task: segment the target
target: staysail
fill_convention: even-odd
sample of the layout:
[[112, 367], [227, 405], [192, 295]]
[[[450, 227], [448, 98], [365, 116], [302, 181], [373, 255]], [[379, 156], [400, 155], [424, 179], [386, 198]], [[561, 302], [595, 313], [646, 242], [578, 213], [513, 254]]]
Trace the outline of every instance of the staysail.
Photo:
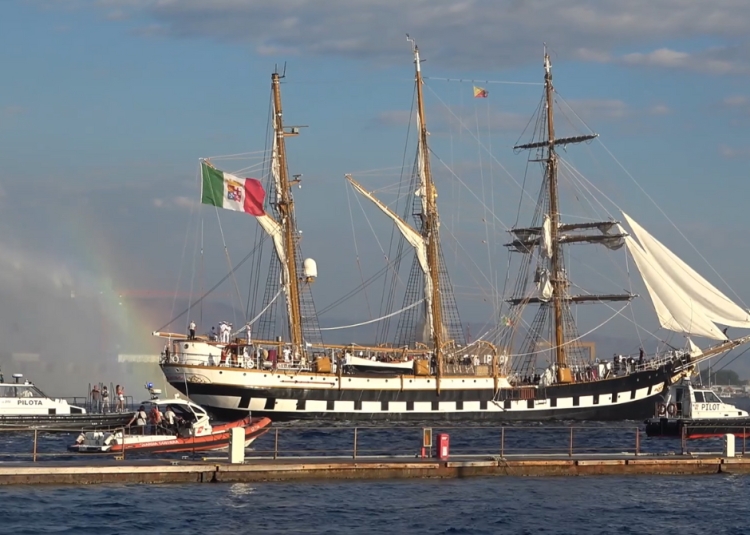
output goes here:
[[347, 175], [347, 179], [355, 189], [372, 202], [384, 213], [392, 219], [397, 228], [414, 249], [420, 266], [424, 275], [424, 296], [426, 321], [425, 328], [425, 339], [430, 340], [433, 336], [432, 297], [432, 278], [429, 266], [427, 252], [427, 244], [424, 237], [387, 206], [366, 190], [349, 175]]
[[639, 242], [629, 236], [625, 238], [625, 242], [643, 278], [662, 327], [681, 333], [697, 335], [719, 340], [723, 340], [727, 338], [715, 324], [750, 329], [750, 314], [735, 303], [684, 262], [631, 218], [623, 212], [625, 218]]

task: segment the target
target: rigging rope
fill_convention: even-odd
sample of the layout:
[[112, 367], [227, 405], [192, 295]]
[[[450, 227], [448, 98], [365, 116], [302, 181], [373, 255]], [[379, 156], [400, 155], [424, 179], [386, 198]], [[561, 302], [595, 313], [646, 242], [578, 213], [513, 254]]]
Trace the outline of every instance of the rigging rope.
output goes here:
[[321, 331], [339, 330], [357, 327], [366, 325], [374, 323], [391, 317], [413, 308], [423, 302], [425, 301], [422, 299], [406, 307], [387, 315], [371, 320], [360, 323], [343, 326], [324, 328], [320, 328]]
[[[614, 155], [603, 142], [599, 136], [597, 140], [604, 149], [623, 171], [675, 229], [691, 247], [738, 299], [745, 309], [747, 306], [742, 299], [737, 293], [726, 281], [721, 275], [680, 229], [661, 207], [646, 191], [634, 177]], [[583, 119], [569, 106], [565, 100], [560, 97], [560, 99], [585, 126], [593, 132]], [[610, 200], [621, 212], [622, 210], [617, 204]]]
[[469, 83], [499, 84], [514, 85], [545, 85], [541, 82], [529, 82], [507, 81], [482, 80], [470, 79], [454, 79], [450, 78], [430, 77], [423, 77], [424, 80], [433, 80], [450, 82]]
[[247, 325], [253, 325], [268, 309], [275, 302], [278, 297], [282, 292], [282, 289], [281, 288], [269, 302], [254, 318], [249, 321], [242, 327], [233, 333], [232, 332], [231, 336], [235, 336], [240, 333], [246, 331]]

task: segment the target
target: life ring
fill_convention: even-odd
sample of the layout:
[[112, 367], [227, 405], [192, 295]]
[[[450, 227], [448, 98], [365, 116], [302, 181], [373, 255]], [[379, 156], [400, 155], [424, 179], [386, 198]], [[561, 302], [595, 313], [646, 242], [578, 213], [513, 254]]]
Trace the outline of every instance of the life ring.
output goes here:
[[667, 411], [667, 406], [663, 403], [659, 403], [657, 407], [657, 414], [658, 416], [662, 416], [666, 415]]
[[252, 359], [248, 359], [246, 362], [246, 366], [249, 370], [250, 369], [254, 368], [255, 365], [253, 360]]
[[179, 362], [179, 356], [175, 354], [172, 354], [169, 359], [170, 362], [175, 364]]
[[676, 414], [677, 410], [677, 408], [675, 404], [674, 403], [670, 403], [667, 407], [667, 412], [669, 416], [673, 416]]

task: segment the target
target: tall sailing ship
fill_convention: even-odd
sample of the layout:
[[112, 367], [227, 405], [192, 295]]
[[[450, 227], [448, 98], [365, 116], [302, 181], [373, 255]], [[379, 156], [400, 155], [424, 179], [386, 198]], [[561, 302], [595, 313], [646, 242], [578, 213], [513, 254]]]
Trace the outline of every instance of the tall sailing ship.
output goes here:
[[[302, 257], [287, 165], [285, 140], [299, 131], [283, 124], [279, 73], [272, 74], [273, 138], [270, 171], [272, 193], [267, 200], [261, 185], [216, 169], [210, 161], [202, 161], [203, 203], [251, 213], [274, 245], [262, 311], [255, 318], [252, 338], [237, 330], [229, 342], [160, 331], [153, 333], [169, 341], [160, 365], [170, 385], [222, 418], [237, 418], [248, 411], [276, 419], [482, 419], [502, 421], [558, 419], [634, 419], [648, 417], [668, 385], [691, 374], [699, 363], [750, 341], [750, 335], [730, 341], [717, 325], [750, 329], [750, 315], [681, 260], [631, 218], [623, 213], [632, 235], [616, 220], [586, 223], [565, 223], [560, 219], [557, 148], [587, 141], [596, 135], [555, 138], [552, 77], [549, 56], [544, 52], [544, 104], [541, 108], [539, 137], [515, 149], [532, 151], [531, 160], [542, 163], [542, 187], [531, 226], [512, 229], [511, 250], [524, 257], [513, 297], [508, 300], [510, 311], [492, 341], [481, 339], [467, 344], [441, 250], [437, 192], [431, 172], [419, 50], [412, 40], [415, 70], [418, 145], [414, 177], [414, 225], [393, 211], [347, 174], [350, 184], [389, 218], [415, 253], [400, 324], [399, 339], [389, 345], [324, 345], [310, 289], [318, 273], [314, 261]], [[591, 361], [576, 327], [570, 305], [633, 300], [633, 293], [604, 295], [571, 294], [562, 248], [573, 243], [592, 243], [615, 249], [626, 246], [643, 278], [661, 327], [687, 336], [687, 349], [648, 356], [618, 358], [616, 362]], [[267, 326], [279, 300], [284, 302], [285, 336], [278, 336]], [[693, 335], [718, 341], [702, 351], [690, 339]], [[529, 307], [538, 307], [523, 334], [520, 327]]]

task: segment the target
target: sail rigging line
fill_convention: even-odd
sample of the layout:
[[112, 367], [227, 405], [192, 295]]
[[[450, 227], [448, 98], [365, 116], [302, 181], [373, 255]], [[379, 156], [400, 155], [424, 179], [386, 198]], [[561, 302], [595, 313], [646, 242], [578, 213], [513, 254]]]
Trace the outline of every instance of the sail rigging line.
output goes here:
[[[193, 306], [199, 304], [231, 276], [231, 271], [223, 277], [196, 300]], [[263, 244], [267, 236], [261, 237], [261, 242], [254, 247], [247, 255], [232, 268], [232, 272], [238, 269], [249, 259], [253, 256], [257, 249], [259, 249]], [[176, 321], [192, 310], [190, 306], [173, 318], [167, 323], [155, 330], [157, 331], [162, 331]]]
[[[615, 156], [599, 137], [597, 137], [598, 142], [615, 162], [639, 189], [659, 211], [699, 256], [711, 269], [742, 304], [747, 310], [747, 306], [739, 295], [727, 282], [722, 276], [679, 228], [661, 207], [642, 186], [620, 161]], [[586, 123], [565, 100], [560, 97], [561, 100], [584, 125], [589, 128]], [[610, 200], [616, 207], [622, 211], [617, 204]]]
[[386, 265], [381, 268], [381, 269], [371, 276], [361, 285], [349, 291], [319, 311], [318, 312], [318, 316], [324, 315], [325, 313], [329, 312], [353, 297], [377, 280], [388, 271], [390, 266]]
[[[430, 149], [430, 153], [447, 169], [456, 180], [468, 190], [471, 194], [481, 205], [489, 210], [483, 200], [478, 197], [464, 181], [435, 153]], [[493, 218], [497, 220], [503, 227], [505, 231], [510, 231], [510, 228], [506, 226], [504, 222], [493, 212], [490, 212]]]
[[[488, 266], [492, 267], [492, 259], [491, 248], [487, 218], [489, 207], [485, 204], [483, 207], [483, 218], [485, 234], [485, 241], [487, 252]], [[479, 171], [482, 195], [483, 198], [487, 198], [486, 197], [483, 162], [482, 161], [482, 152], [481, 147], [478, 142], [477, 150], [479, 162]], [[475, 120], [477, 131], [477, 140], [481, 139], [481, 135], [479, 122], [478, 111], [477, 107], [475, 107]], [[491, 280], [485, 276], [493, 295], [497, 292]], [[488, 130], [489, 128], [489, 105], [487, 102], [488, 124]], [[490, 196], [491, 200], [494, 206], [494, 198]], [[487, 139], [491, 140], [491, 136], [489, 134]], [[492, 211], [494, 214], [494, 209]]]
[[[578, 337], [566, 341], [560, 346], [568, 346], [582, 339], [607, 324], [621, 313], [628, 305], [626, 304], [618, 310], [610, 317], [595, 327], [585, 333], [579, 335]], [[544, 347], [543, 350], [526, 353], [508, 355], [511, 357], [519, 357], [536, 355], [556, 350], [559, 346], [552, 346], [548, 347]]]
[[[191, 203], [190, 208], [190, 215], [186, 226], [185, 235], [181, 257], [179, 264], [178, 276], [172, 301], [170, 316], [174, 316], [174, 311], [176, 307], [176, 303], [183, 271], [185, 264], [185, 256], [193, 218], [197, 205], [196, 203]], [[200, 173], [197, 174], [197, 179], [200, 186]]]
[[211, 156], [210, 159], [220, 159], [224, 160], [229, 159], [247, 159], [247, 157], [258, 154], [262, 154], [264, 155], [270, 151], [267, 148], [263, 150], [247, 152], [231, 154], [227, 155]]
[[[240, 303], [242, 302], [242, 298], [236, 278], [234, 272], [231, 268], [232, 268], [232, 264], [221, 222], [221, 219], [219, 213], [219, 209], [216, 205], [214, 207], [216, 214], [223, 245], [224, 251], [228, 264], [230, 270], [230, 274]], [[237, 323], [236, 313], [236, 309], [232, 306], [233, 316], [233, 320]], [[245, 317], [243, 320], [247, 318]]]
[[389, 318], [411, 309], [425, 301], [422, 299], [408, 306], [384, 316], [366, 321], [360, 323], [336, 327], [320, 328], [321, 331], [327, 331], [348, 329], [366, 325], [381, 321]]
[[[263, 175], [267, 191], [272, 191], [274, 188], [274, 178], [273, 174], [274, 160], [274, 144], [275, 140], [273, 123], [274, 119], [273, 96], [272, 91], [268, 97], [267, 120], [265, 136], [264, 159], [263, 161], [264, 165]], [[253, 272], [253, 280], [248, 289], [248, 300], [246, 308], [246, 316], [250, 316], [251, 302], [253, 311], [257, 305], [259, 296], [260, 288], [261, 273], [263, 264], [263, 248], [257, 258]], [[262, 229], [261, 225], [256, 225], [254, 243], [264, 242], [268, 234]], [[274, 209], [271, 205], [270, 196], [267, 194], [264, 204], [264, 208], [273, 213]], [[274, 268], [269, 267], [269, 273]], [[270, 253], [272, 258], [274, 253]]]
[[[416, 81], [413, 86], [409, 120], [407, 125], [402, 154], [401, 169], [398, 186], [398, 193], [396, 203], [396, 211], [404, 187], [407, 156], [409, 152], [409, 142], [417, 97]], [[391, 233], [389, 239], [388, 253], [389, 257], [386, 267], [390, 264], [390, 259], [394, 250], [394, 241], [396, 241], [394, 271], [397, 275], [400, 270], [401, 261], [404, 252], [405, 240], [395, 226], [391, 226]], [[383, 290], [381, 294], [380, 311], [388, 313], [393, 309], [398, 281], [397, 276], [392, 276], [388, 286], [388, 279], [384, 277]], [[381, 341], [386, 341], [390, 336], [390, 321], [380, 324], [376, 337]], [[408, 191], [413, 190], [412, 185], [414, 178], [414, 165], [412, 165]], [[404, 219], [406, 219], [410, 204], [408, 197], [404, 203]]]
[[280, 288], [279, 290], [270, 301], [257, 315], [236, 331], [231, 334], [231, 336], [235, 336], [241, 333], [246, 331], [247, 325], [252, 325], [256, 323], [259, 318], [268, 310], [282, 292]]
[[[534, 203], [536, 202], [527, 191], [524, 190], [515, 178], [499, 160], [482, 144], [479, 141], [472, 131], [468, 129], [464, 123], [451, 109], [429, 85], [425, 84], [426, 86], [448, 111], [459, 124], [464, 129], [476, 140], [485, 151], [487, 151], [491, 158], [510, 178], [515, 185], [521, 189], [522, 193], [522, 199], [524, 194], [530, 198]], [[430, 148], [430, 153], [435, 154], [433, 150]]]
[[543, 83], [537, 82], [506, 81], [494, 80], [461, 79], [447, 78], [433, 77], [423, 76], [423, 80], [431, 80], [451, 82], [468, 83], [500, 84], [509, 85], [544, 85]]
[[[347, 200], [347, 204], [350, 217], [351, 227], [354, 247], [355, 249], [356, 262], [362, 283], [364, 285], [364, 277], [361, 266], [355, 227], [351, 203], [351, 195], [350, 188], [346, 187]], [[365, 290], [365, 300], [369, 317], [372, 318], [372, 314], [367, 293]]]

